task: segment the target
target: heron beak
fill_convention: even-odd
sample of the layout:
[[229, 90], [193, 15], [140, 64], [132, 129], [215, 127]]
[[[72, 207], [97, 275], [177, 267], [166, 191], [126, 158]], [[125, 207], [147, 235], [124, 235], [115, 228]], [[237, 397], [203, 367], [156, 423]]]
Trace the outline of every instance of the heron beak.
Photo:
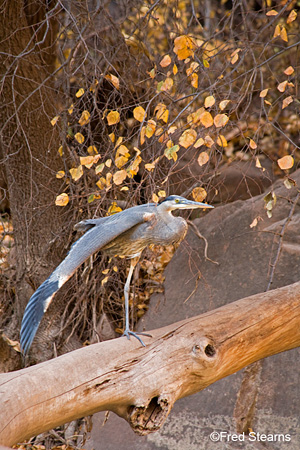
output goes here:
[[186, 202], [179, 205], [177, 206], [181, 209], [191, 209], [204, 208], [202, 209], [210, 208], [214, 208], [214, 206], [210, 205], [205, 203], [192, 201], [190, 200], [186, 200]]

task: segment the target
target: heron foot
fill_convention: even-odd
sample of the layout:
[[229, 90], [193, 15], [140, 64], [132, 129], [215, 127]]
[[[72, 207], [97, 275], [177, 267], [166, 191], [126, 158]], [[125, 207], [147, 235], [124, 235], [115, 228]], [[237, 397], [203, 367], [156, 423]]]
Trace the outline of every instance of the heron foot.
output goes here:
[[146, 346], [143, 341], [139, 336], [140, 335], [151, 337], [152, 337], [151, 335], [146, 333], [140, 332], [134, 332], [130, 330], [126, 330], [126, 328], [122, 336], [126, 336], [128, 340], [129, 338], [130, 340], [130, 336], [132, 336], [136, 338], [141, 344], [141, 345], [145, 347]]

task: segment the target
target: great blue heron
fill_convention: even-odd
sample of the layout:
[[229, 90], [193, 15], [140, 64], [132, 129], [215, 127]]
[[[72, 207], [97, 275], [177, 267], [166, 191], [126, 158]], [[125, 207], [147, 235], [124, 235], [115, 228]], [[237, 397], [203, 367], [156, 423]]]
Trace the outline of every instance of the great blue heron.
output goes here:
[[135, 337], [144, 345], [138, 334], [145, 334], [131, 331], [129, 325], [129, 288], [133, 272], [143, 250], [150, 244], [168, 245], [180, 242], [184, 237], [187, 231], [187, 222], [181, 217], [174, 217], [170, 212], [178, 209], [214, 208], [213, 206], [203, 203], [188, 200], [180, 196], [171, 195], [159, 204], [150, 203], [130, 208], [113, 215], [101, 218], [84, 220], [75, 225], [74, 229], [87, 232], [73, 244], [67, 256], [48, 278], [41, 285], [31, 297], [25, 309], [21, 327], [21, 337], [20, 341], [23, 354], [28, 353], [42, 318], [56, 293], [86, 259], [99, 250], [110, 256], [120, 256], [130, 258], [131, 262], [129, 271], [124, 289], [125, 303], [125, 330], [123, 334], [129, 339], [131, 335]]

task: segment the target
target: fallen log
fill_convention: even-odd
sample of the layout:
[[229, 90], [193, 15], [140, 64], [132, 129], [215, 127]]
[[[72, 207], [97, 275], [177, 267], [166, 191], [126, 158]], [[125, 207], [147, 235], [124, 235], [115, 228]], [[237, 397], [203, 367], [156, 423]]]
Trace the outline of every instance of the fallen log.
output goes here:
[[292, 285], [243, 299], [193, 318], [151, 331], [152, 338], [144, 338], [146, 345], [145, 349], [134, 339], [121, 338], [92, 345], [72, 352], [46, 362], [17, 371], [0, 375], [0, 444], [9, 446], [62, 424], [104, 410], [111, 410], [125, 419], [136, 433], [144, 435], [159, 429], [166, 419], [176, 400], [194, 393], [258, 360], [296, 347], [300, 345], [300, 282]]

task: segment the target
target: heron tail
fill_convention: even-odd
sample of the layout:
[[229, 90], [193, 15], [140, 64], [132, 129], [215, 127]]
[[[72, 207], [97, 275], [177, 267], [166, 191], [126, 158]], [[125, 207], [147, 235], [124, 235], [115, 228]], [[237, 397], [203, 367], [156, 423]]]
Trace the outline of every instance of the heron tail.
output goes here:
[[22, 320], [20, 336], [20, 344], [22, 353], [25, 355], [27, 354], [30, 348], [42, 318], [50, 303], [55, 294], [60, 288], [58, 280], [51, 281], [51, 277], [48, 277], [35, 292], [30, 299], [25, 309], [24, 315]]

